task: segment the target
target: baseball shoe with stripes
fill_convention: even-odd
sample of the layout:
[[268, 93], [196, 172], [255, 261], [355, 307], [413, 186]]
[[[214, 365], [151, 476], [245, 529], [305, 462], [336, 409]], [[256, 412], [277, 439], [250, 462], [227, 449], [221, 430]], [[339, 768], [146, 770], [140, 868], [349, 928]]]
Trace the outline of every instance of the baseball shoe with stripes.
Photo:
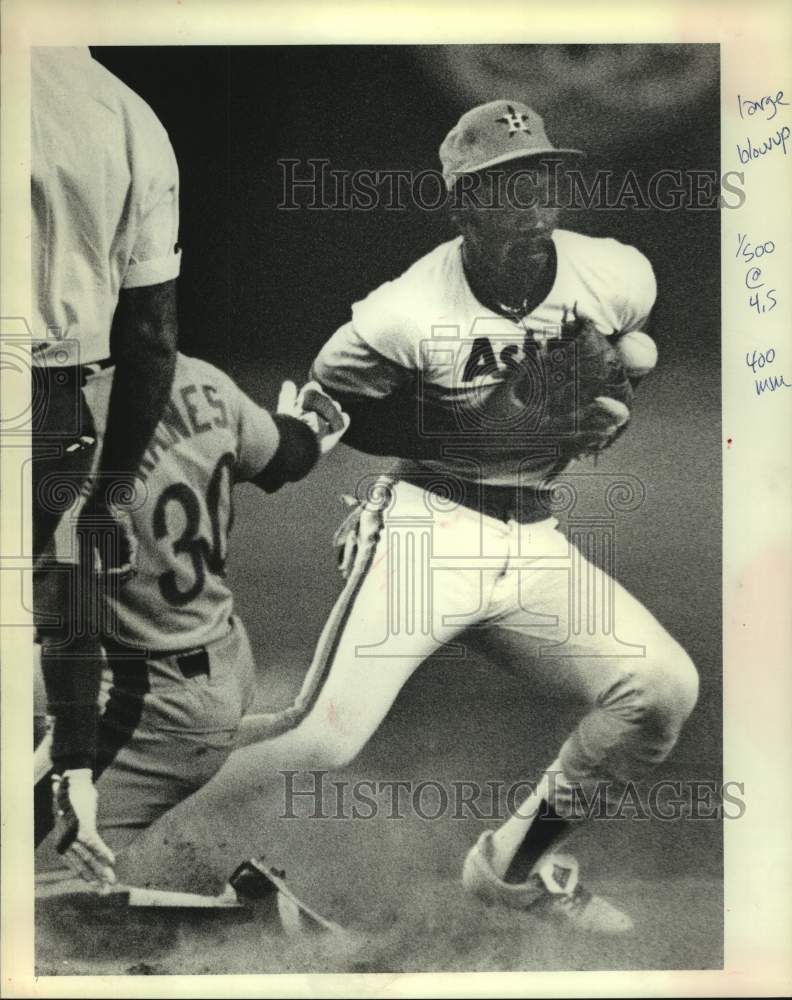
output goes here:
[[557, 853], [545, 854], [525, 883], [506, 883], [496, 875], [492, 867], [493, 847], [491, 831], [486, 831], [468, 853], [463, 870], [462, 881], [465, 889], [485, 902], [527, 912], [541, 919], [553, 920], [583, 931], [609, 935], [617, 935], [631, 931], [633, 924], [631, 918], [603, 898], [589, 892], [579, 881], [578, 862], [572, 855]]

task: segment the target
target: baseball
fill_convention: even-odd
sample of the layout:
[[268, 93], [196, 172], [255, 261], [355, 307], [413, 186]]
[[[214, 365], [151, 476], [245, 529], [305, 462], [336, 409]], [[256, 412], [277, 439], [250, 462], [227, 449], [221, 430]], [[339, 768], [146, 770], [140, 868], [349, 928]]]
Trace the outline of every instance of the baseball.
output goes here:
[[658, 357], [657, 347], [650, 336], [640, 331], [632, 331], [623, 335], [617, 342], [616, 347], [628, 377], [641, 377], [653, 370], [656, 365]]

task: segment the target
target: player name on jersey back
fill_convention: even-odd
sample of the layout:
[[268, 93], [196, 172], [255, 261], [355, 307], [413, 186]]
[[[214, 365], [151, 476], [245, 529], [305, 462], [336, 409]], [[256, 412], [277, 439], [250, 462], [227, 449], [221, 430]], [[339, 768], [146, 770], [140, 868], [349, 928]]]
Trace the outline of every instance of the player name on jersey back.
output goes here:
[[[233, 484], [249, 479], [264, 469], [277, 448], [278, 432], [270, 415], [245, 395], [229, 376], [208, 363], [179, 354], [170, 398], [137, 471], [144, 485], [130, 517], [137, 540], [137, 572], [109, 602], [111, 623], [117, 623], [119, 640], [157, 651], [181, 650], [207, 644], [225, 634], [234, 604], [225, 576], [229, 532], [233, 515]], [[93, 412], [103, 416], [108, 406], [113, 371], [109, 369], [89, 380], [84, 393]]]
[[167, 402], [158, 426], [141, 460], [139, 471], [144, 478], [156, 469], [162, 456], [175, 444], [194, 435], [205, 434], [214, 430], [228, 428], [229, 424], [226, 404], [220, 395], [217, 386], [205, 381], [200, 383], [192, 383], [178, 387]]

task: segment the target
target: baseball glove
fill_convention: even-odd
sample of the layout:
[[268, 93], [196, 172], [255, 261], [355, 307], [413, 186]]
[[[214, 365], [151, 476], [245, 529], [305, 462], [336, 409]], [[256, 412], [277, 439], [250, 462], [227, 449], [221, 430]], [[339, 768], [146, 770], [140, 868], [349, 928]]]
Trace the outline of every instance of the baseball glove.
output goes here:
[[357, 553], [361, 514], [363, 509], [362, 504], [353, 496], [345, 494], [341, 497], [346, 509], [345, 517], [334, 533], [332, 543], [339, 571], [344, 580], [348, 578]]
[[599, 332], [592, 321], [578, 315], [576, 309], [566, 315], [559, 336], [528, 356], [508, 384], [515, 404], [524, 408], [526, 424], [532, 435], [555, 439], [559, 448], [559, 459], [564, 462], [603, 451], [625, 430], [630, 418], [633, 390], [617, 350], [608, 338]]
[[386, 474], [378, 477], [375, 483], [369, 485], [366, 496], [362, 501], [354, 496], [346, 494], [341, 497], [346, 509], [346, 516], [333, 535], [333, 545], [340, 574], [346, 580], [351, 576], [356, 565], [360, 559], [365, 559], [373, 546], [377, 545], [384, 523], [384, 513], [393, 500], [392, 488], [395, 481], [393, 476]]

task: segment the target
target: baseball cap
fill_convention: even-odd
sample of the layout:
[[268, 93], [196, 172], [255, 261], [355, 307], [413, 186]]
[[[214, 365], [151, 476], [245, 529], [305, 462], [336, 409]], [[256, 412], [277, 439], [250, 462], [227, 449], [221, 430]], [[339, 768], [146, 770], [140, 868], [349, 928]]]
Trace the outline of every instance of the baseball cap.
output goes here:
[[450, 191], [460, 174], [471, 173], [515, 159], [551, 153], [583, 155], [581, 150], [554, 147], [546, 135], [542, 119], [535, 111], [520, 101], [501, 99], [475, 107], [464, 114], [442, 143], [439, 153], [444, 179]]

